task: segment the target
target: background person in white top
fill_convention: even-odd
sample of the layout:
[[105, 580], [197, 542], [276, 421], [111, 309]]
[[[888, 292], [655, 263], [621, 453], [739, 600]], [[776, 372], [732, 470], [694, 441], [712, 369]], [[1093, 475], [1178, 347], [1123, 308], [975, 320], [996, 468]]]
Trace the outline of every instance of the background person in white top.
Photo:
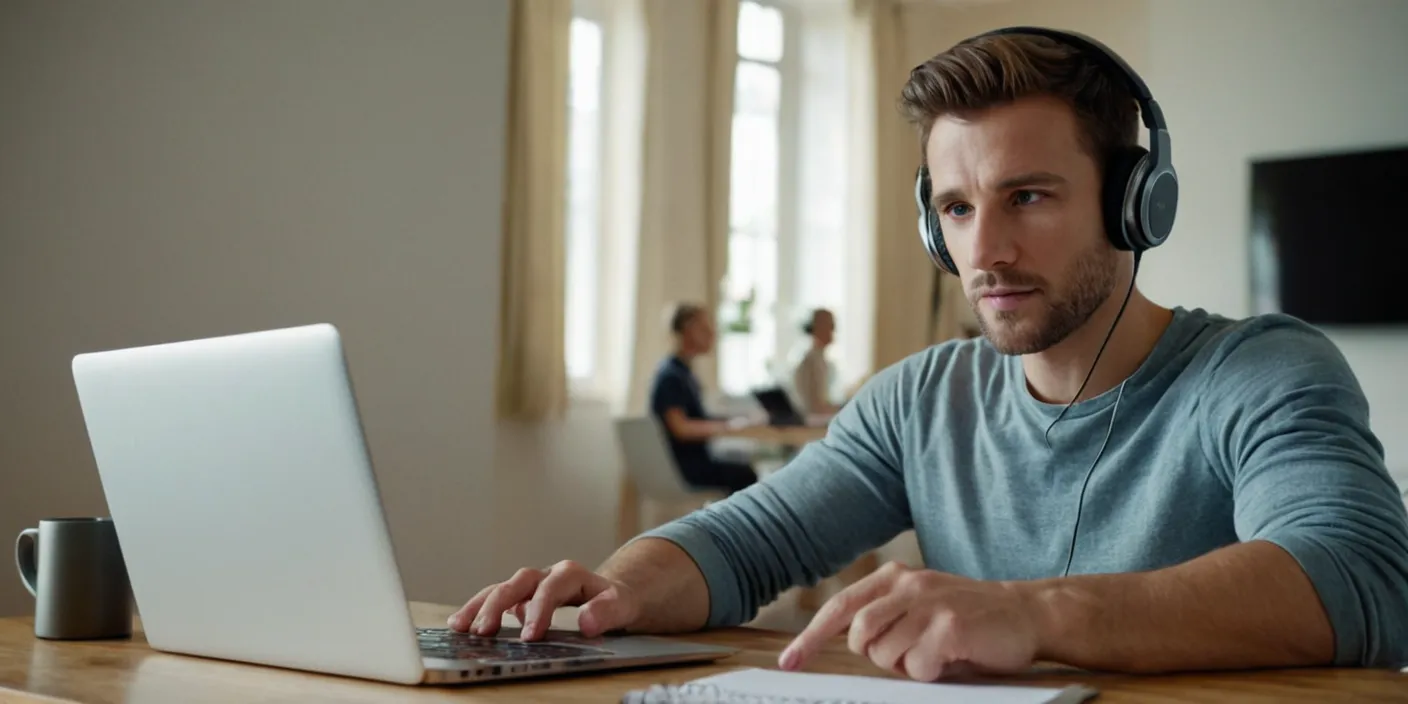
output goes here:
[[803, 326], [803, 330], [810, 338], [810, 343], [794, 368], [791, 381], [794, 395], [802, 407], [800, 411], [810, 416], [832, 416], [840, 410], [840, 405], [833, 403], [831, 393], [835, 370], [826, 358], [826, 349], [834, 342], [835, 330], [835, 319], [832, 312], [823, 308], [813, 309], [810, 317]]

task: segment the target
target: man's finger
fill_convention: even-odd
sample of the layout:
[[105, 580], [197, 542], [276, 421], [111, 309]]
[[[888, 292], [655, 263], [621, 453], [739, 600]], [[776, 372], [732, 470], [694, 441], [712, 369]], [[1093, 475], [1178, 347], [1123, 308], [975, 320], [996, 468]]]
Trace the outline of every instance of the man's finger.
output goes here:
[[918, 681], [933, 682], [941, 679], [950, 680], [973, 677], [982, 674], [980, 670], [969, 662], [958, 660], [946, 662], [940, 659], [933, 663], [923, 660], [915, 648], [906, 654], [901, 664], [909, 673], [909, 677]]
[[889, 591], [898, 575], [897, 570], [888, 566], [870, 574], [833, 596], [819, 611], [809, 624], [782, 653], [779, 659], [779, 666], [785, 670], [793, 670], [802, 666], [826, 641], [842, 632], [860, 609]]
[[543, 571], [525, 568], [520, 570], [509, 580], [497, 586], [487, 597], [471, 629], [474, 634], [482, 636], [492, 636], [498, 632], [502, 624], [502, 616], [510, 607], [531, 597], [543, 577]]
[[907, 600], [895, 594], [888, 594], [861, 608], [851, 620], [847, 639], [849, 649], [859, 655], [868, 656], [868, 651], [873, 643], [888, 633], [895, 624], [905, 616], [907, 609]]
[[484, 602], [490, 594], [498, 585], [494, 584], [483, 588], [462, 607], [447, 619], [447, 627], [462, 632], [468, 629], [469, 624], [476, 618]]
[[[868, 644], [863, 654], [880, 668], [904, 676], [909, 672], [906, 668], [913, 664], [909, 656], [921, 650], [921, 641], [927, 626], [927, 618], [916, 612], [907, 612], [880, 636]], [[921, 661], [930, 654], [921, 652], [916, 655]]]
[[551, 625], [552, 616], [558, 606], [580, 604], [583, 599], [582, 574], [567, 570], [554, 569], [539, 584], [535, 594], [527, 604], [521, 637], [525, 640], [533, 640], [541, 638]]
[[583, 605], [578, 615], [578, 627], [584, 637], [593, 638], [626, 625], [633, 617], [630, 606], [615, 586], [606, 589], [590, 599]]
[[960, 619], [954, 611], [931, 612], [925, 622], [925, 630], [915, 637], [915, 641], [903, 656], [898, 670], [906, 671], [910, 678], [921, 681], [931, 681], [960, 674], [967, 665], [971, 650], [972, 629], [960, 627]]

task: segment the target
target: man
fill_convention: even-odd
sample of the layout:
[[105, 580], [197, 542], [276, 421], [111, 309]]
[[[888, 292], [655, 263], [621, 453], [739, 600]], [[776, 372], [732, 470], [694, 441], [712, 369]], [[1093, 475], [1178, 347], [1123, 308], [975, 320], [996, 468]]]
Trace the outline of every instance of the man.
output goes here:
[[686, 482], [696, 487], [718, 489], [731, 493], [740, 491], [757, 482], [757, 474], [748, 464], [714, 457], [707, 443], [735, 425], [734, 421], [712, 418], [705, 411], [698, 382], [690, 366], [694, 359], [711, 351], [715, 340], [713, 324], [701, 306], [682, 303], [673, 310], [669, 324], [674, 343], [673, 351], [659, 365], [650, 392], [650, 409], [665, 428], [671, 451]]
[[984, 330], [984, 338], [939, 344], [883, 371], [838, 415], [824, 441], [811, 445], [769, 481], [632, 541], [594, 573], [570, 563], [522, 572], [477, 594], [450, 622], [453, 627], [494, 633], [503, 611], [521, 606], [534, 638], [558, 604], [583, 604], [579, 624], [588, 635], [619, 628], [643, 632], [673, 632], [742, 623], [787, 586], [811, 583], [907, 528], [915, 527], [926, 569], [886, 566], [831, 599], [779, 658], [782, 668], [802, 668], [826, 638], [844, 633], [851, 648], [883, 668], [925, 681], [964, 671], [1014, 672], [1042, 659], [1090, 669], [1144, 672], [1322, 665], [1397, 666], [1408, 661], [1408, 516], [1385, 465], [1361, 388], [1335, 347], [1312, 328], [1281, 315], [1233, 321], [1196, 310], [1161, 308], [1134, 287], [1135, 256], [1113, 246], [1101, 205], [1108, 158], [1136, 143], [1137, 119], [1129, 87], [1110, 70], [1067, 44], [1031, 35], [983, 36], [938, 55], [914, 71], [903, 93], [906, 109], [920, 127], [935, 209], [948, 251]]

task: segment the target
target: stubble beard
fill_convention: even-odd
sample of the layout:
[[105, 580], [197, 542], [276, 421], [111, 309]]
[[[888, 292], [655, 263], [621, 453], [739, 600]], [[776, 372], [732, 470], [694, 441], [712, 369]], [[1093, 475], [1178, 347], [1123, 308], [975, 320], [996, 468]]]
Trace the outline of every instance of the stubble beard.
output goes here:
[[1069, 269], [1067, 293], [1053, 299], [1050, 287], [1035, 277], [1020, 274], [1000, 275], [988, 272], [973, 280], [973, 288], [1003, 285], [1016, 286], [1034, 286], [1042, 289], [1042, 306], [1039, 310], [997, 311], [984, 311], [979, 300], [970, 293], [969, 300], [983, 335], [1001, 353], [1007, 355], [1022, 355], [1040, 352], [1058, 344], [1084, 325], [1114, 291], [1119, 254], [1107, 243], [1101, 242], [1076, 259]]

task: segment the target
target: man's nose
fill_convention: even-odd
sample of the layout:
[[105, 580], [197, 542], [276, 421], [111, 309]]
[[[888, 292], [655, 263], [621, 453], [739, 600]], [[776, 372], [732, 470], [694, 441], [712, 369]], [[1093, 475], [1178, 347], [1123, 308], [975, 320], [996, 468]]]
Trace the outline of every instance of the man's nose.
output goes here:
[[1013, 264], [1017, 255], [1017, 249], [1012, 230], [1001, 211], [990, 207], [978, 212], [969, 224], [971, 244], [968, 261], [971, 268], [982, 271], [1004, 268]]

